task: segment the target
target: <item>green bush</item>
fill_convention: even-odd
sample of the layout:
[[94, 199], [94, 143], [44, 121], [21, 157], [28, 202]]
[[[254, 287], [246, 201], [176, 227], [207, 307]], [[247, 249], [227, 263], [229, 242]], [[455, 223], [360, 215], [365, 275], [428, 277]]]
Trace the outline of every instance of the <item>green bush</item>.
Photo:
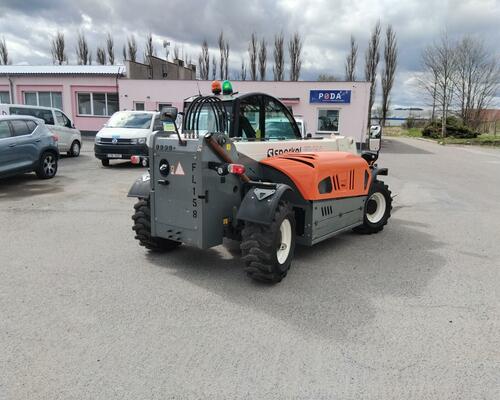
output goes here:
[[[473, 129], [465, 125], [456, 117], [452, 116], [447, 118], [446, 129], [447, 137], [462, 138], [475, 138], [479, 135]], [[435, 121], [428, 124], [423, 128], [422, 132], [422, 136], [437, 139], [441, 137], [441, 121]]]

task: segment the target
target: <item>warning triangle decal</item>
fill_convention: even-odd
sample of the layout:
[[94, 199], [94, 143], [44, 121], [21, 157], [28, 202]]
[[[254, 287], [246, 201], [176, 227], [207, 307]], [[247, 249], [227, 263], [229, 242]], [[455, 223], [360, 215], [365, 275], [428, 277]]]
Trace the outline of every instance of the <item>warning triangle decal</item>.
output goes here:
[[175, 171], [175, 175], [185, 175], [185, 173], [179, 161], [178, 163]]

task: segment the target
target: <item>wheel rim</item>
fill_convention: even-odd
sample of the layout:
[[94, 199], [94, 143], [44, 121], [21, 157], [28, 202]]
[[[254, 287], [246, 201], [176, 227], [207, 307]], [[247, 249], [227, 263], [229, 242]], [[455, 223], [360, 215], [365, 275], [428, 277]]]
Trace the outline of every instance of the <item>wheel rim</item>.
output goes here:
[[291, 247], [292, 233], [292, 228], [289, 219], [284, 219], [280, 226], [280, 234], [281, 238], [278, 246], [277, 253], [277, 259], [280, 264], [284, 264], [287, 259], [290, 252]]
[[368, 200], [366, 216], [369, 222], [375, 224], [381, 221], [381, 220], [385, 214], [386, 208], [386, 200], [383, 194], [379, 192], [376, 192], [371, 195]]
[[53, 156], [51, 155], [49, 155], [45, 157], [43, 161], [43, 169], [46, 176], [52, 176], [55, 172], [55, 161]]
[[74, 143], [72, 149], [72, 153], [75, 155], [79, 155], [80, 149], [80, 147], [78, 143]]

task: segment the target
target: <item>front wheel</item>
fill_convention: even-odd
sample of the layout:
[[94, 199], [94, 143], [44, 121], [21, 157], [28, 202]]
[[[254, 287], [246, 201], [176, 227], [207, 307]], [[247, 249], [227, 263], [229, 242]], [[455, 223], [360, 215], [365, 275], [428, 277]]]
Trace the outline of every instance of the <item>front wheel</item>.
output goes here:
[[182, 244], [179, 242], [157, 237], [153, 237], [151, 234], [151, 213], [149, 200], [144, 199], [140, 199], [134, 206], [135, 211], [132, 217], [134, 224], [132, 228], [136, 232], [135, 238], [139, 241], [140, 245], [145, 247], [149, 250], [156, 252], [162, 252], [174, 249]]
[[81, 147], [79, 141], [75, 140], [71, 145], [69, 152], [68, 150], [68, 155], [71, 157], [77, 157], [80, 155]]
[[369, 234], [376, 233], [382, 230], [387, 223], [391, 215], [392, 203], [391, 193], [387, 185], [381, 181], [375, 180], [372, 185], [365, 204], [364, 213], [363, 224], [355, 228], [353, 231], [364, 234]]
[[37, 167], [36, 173], [37, 177], [41, 179], [48, 179], [53, 178], [56, 174], [58, 166], [58, 162], [57, 157], [54, 153], [50, 152], [46, 152], [42, 154], [40, 159], [38, 169]]
[[111, 164], [110, 163], [109, 159], [101, 159], [102, 166], [107, 167]]
[[276, 211], [272, 222], [270, 226], [247, 222], [242, 232], [242, 242], [240, 246], [242, 251], [242, 258], [245, 264], [244, 269], [249, 277], [255, 280], [271, 283], [276, 283], [281, 281], [287, 274], [294, 254], [296, 233], [295, 232], [295, 218], [293, 210], [290, 204], [285, 202], [280, 202]]

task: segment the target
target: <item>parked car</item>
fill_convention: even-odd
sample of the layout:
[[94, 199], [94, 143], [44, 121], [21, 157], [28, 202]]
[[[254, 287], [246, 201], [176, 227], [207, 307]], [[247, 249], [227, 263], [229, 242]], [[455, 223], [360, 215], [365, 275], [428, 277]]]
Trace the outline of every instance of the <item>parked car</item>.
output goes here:
[[164, 129], [160, 117], [160, 113], [151, 111], [118, 111], [112, 115], [107, 123], [97, 134], [95, 140], [95, 157], [101, 160], [103, 166], [109, 166], [110, 160], [115, 159], [126, 159], [130, 160], [132, 156], [136, 156], [140, 157], [144, 166], [147, 166], [148, 161], [150, 138], [153, 131]]
[[80, 153], [82, 145], [81, 133], [74, 125], [70, 119], [60, 109], [47, 107], [26, 105], [10, 104], [0, 104], [0, 115], [29, 115], [43, 120], [47, 128], [53, 133], [58, 136], [58, 144], [60, 152], [65, 152], [70, 156], [77, 157]]
[[47, 127], [42, 120], [29, 116], [0, 116], [0, 178], [12, 175], [29, 172], [36, 172], [37, 176], [42, 179], [47, 179], [52, 178], [56, 175], [58, 164], [59, 152], [57, 142], [57, 138]]

